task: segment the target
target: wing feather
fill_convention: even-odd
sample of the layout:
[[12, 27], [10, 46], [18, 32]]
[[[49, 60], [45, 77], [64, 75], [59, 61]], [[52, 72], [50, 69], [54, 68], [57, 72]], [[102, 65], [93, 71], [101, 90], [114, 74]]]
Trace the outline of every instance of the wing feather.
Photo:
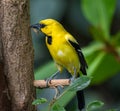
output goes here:
[[79, 57], [79, 59], [81, 64], [81, 68], [80, 69], [82, 73], [86, 75], [87, 73], [86, 72], [86, 68], [88, 68], [86, 61], [80, 47], [79, 48], [79, 44], [70, 40], [69, 38], [68, 41], [72, 46], [72, 48], [73, 46], [76, 51]]

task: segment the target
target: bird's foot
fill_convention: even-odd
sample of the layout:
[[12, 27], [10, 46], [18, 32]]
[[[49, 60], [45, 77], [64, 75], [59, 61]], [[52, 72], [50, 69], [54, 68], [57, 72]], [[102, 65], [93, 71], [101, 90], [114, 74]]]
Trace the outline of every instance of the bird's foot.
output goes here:
[[76, 77], [74, 76], [72, 76], [69, 80], [71, 84], [73, 81], [74, 81]]
[[53, 74], [53, 75], [46, 79], [46, 82], [48, 83], [46, 83], [48, 87], [49, 85], [48, 84], [50, 84], [52, 79], [55, 78], [55, 77], [59, 71], [57, 71], [57, 72]]

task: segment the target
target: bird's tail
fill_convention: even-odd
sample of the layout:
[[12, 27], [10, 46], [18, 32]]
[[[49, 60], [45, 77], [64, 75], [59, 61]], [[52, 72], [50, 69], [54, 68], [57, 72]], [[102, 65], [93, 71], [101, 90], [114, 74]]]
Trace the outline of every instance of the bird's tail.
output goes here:
[[78, 91], [76, 92], [78, 103], [78, 107], [80, 111], [85, 107], [85, 103], [84, 94], [83, 90]]

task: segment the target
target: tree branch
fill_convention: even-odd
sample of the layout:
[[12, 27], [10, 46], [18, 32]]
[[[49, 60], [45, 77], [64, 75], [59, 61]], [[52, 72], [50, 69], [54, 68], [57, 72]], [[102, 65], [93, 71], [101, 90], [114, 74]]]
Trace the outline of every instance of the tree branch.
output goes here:
[[42, 88], [51, 87], [62, 86], [66, 86], [70, 84], [70, 79], [55, 79], [51, 80], [50, 83], [49, 81], [47, 86], [47, 81], [45, 80], [34, 80], [33, 84], [35, 87]]

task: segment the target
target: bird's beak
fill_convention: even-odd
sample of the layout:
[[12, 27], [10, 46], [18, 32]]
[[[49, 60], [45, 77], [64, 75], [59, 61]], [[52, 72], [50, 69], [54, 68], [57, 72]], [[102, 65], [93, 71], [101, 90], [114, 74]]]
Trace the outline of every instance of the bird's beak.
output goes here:
[[38, 24], [34, 24], [29, 27], [35, 29], [40, 30], [41, 28], [41, 24], [37, 23]]

